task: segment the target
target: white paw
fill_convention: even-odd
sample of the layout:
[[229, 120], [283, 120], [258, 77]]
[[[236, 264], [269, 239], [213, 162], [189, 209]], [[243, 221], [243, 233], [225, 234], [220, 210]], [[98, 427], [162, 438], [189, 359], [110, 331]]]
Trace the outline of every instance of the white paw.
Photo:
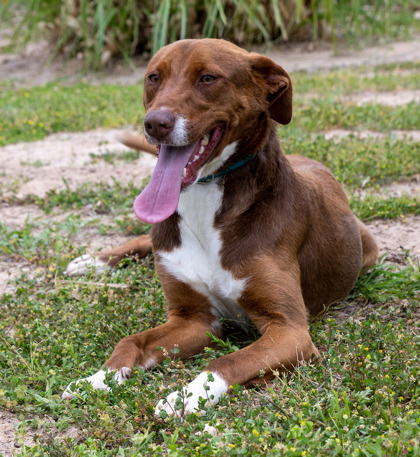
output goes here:
[[173, 392], [164, 399], [159, 401], [155, 410], [155, 415], [159, 417], [164, 410], [167, 415], [174, 415], [178, 417], [193, 413], [201, 415], [205, 413], [201, 406], [210, 406], [216, 404], [221, 396], [227, 392], [228, 386], [222, 377], [216, 373], [208, 372], [203, 372], [179, 392], [177, 391]]
[[[71, 382], [66, 388], [62, 395], [62, 399], [70, 399], [75, 397], [79, 392], [79, 384], [85, 381], [91, 384], [94, 389], [109, 391], [111, 390], [109, 386], [105, 383], [106, 374], [109, 372], [101, 369], [96, 373], [92, 376], [75, 381]], [[114, 373], [114, 378], [118, 384], [121, 384], [127, 380], [132, 374], [132, 370], [127, 367], [123, 367]]]
[[78, 276], [85, 275], [89, 271], [94, 271], [98, 274], [101, 274], [110, 269], [110, 267], [103, 261], [96, 257], [87, 254], [80, 257], [78, 257], [71, 262], [70, 262], [66, 269], [65, 274], [69, 276]]

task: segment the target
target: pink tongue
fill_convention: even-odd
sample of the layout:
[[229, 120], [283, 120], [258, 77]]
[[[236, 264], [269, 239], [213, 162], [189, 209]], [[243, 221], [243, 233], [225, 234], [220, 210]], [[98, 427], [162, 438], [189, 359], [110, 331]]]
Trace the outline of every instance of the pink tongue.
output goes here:
[[174, 213], [177, 207], [180, 195], [182, 176], [183, 170], [192, 154], [196, 144], [180, 147], [161, 145], [157, 164], [148, 185], [136, 199], [134, 203], [134, 212], [139, 219], [147, 223], [152, 224], [162, 222]]

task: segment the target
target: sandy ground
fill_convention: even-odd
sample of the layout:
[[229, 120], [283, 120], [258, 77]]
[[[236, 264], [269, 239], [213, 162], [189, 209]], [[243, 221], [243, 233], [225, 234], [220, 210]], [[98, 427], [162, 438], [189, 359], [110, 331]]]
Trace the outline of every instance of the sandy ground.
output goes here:
[[[18, 85], [28, 86], [45, 84], [58, 78], [65, 82], [74, 82], [83, 78], [90, 83], [103, 82], [126, 84], [135, 84], [143, 78], [146, 66], [143, 60], [134, 61], [131, 68], [118, 65], [111, 70], [104, 74], [92, 74], [84, 75], [80, 72], [83, 66], [82, 61], [74, 60], [64, 63], [60, 57], [47, 66], [48, 45], [42, 42], [30, 44], [20, 54], [6, 54], [0, 55], [0, 79], [14, 79]], [[335, 56], [329, 44], [321, 44], [318, 49], [311, 44], [291, 44], [285, 45], [278, 49], [273, 49], [267, 53], [272, 58], [283, 66], [288, 72], [303, 71], [310, 72], [338, 68], [355, 67], [400, 62], [412, 62], [420, 57], [420, 40], [396, 42], [383, 46], [370, 47], [356, 51], [342, 50]], [[8, 33], [6, 29], [0, 36], [0, 43], [6, 44], [8, 40]], [[256, 50], [264, 53], [264, 48]]]
[[[10, 457], [19, 453], [26, 455], [23, 451], [24, 446], [32, 446], [36, 445], [35, 437], [40, 430], [33, 430], [22, 427], [22, 421], [16, 418], [16, 415], [7, 411], [0, 410], [0, 456], [6, 457]], [[69, 438], [76, 438], [79, 432], [79, 430], [75, 427], [70, 427], [66, 432], [62, 433], [55, 431], [50, 432], [54, 436], [58, 436], [63, 439]]]
[[101, 160], [96, 157], [108, 152], [115, 153], [117, 158], [120, 153], [128, 149], [116, 140], [116, 136], [121, 130], [98, 130], [81, 133], [60, 133], [51, 135], [43, 140], [29, 143], [24, 142], [13, 144], [0, 148], [0, 162], [4, 171], [3, 176], [0, 176], [0, 188], [11, 190], [5, 196], [13, 192], [18, 198], [28, 194], [43, 196], [49, 190], [55, 189], [60, 190], [65, 188], [64, 179], [71, 188], [76, 188], [86, 182], [111, 182], [112, 176], [119, 182], [126, 183], [133, 181], [141, 185], [143, 179], [150, 175], [155, 166], [156, 160], [152, 155], [142, 153], [138, 160], [128, 162], [118, 161], [118, 165]]
[[[43, 196], [51, 189], [61, 190], [66, 188], [65, 180], [68, 186], [73, 189], [86, 182], [112, 182], [113, 179], [125, 183], [132, 181], [140, 186], [144, 178], [150, 175], [156, 162], [155, 157], [143, 152], [138, 160], [127, 162], [118, 159], [118, 155], [128, 149], [117, 141], [116, 137], [122, 130], [115, 129], [106, 131], [100, 130], [78, 133], [62, 133], [51, 135], [43, 140], [30, 143], [17, 143], [0, 148], [0, 161], [5, 172], [0, 178], [0, 187], [6, 190], [6, 196], [13, 193], [19, 197], [23, 197], [28, 194]], [[389, 250], [393, 251], [401, 246], [419, 253], [420, 247], [420, 236], [418, 220], [407, 218], [405, 223], [385, 221], [383, 233], [379, 228], [383, 225], [377, 221], [370, 224], [373, 228], [383, 251]], [[27, 219], [32, 220], [43, 215], [36, 206], [13, 206], [3, 203], [0, 207], [0, 216], [3, 223], [13, 227], [21, 226]], [[380, 194], [399, 196], [404, 193], [411, 195], [419, 195], [420, 185], [417, 178], [410, 182], [398, 183], [382, 188]], [[326, 138], [339, 138], [352, 132], [337, 130], [325, 133]], [[96, 157], [107, 152], [115, 153], [115, 163], [109, 163]], [[420, 139], [420, 131], [408, 132], [398, 131], [399, 136], [408, 135], [415, 140]], [[363, 138], [375, 133], [367, 131], [356, 133]], [[392, 235], [395, 225], [395, 237]]]
[[9, 412], [0, 410], [0, 455], [7, 457], [12, 455], [21, 451], [22, 445], [33, 446], [36, 444], [34, 440], [36, 432], [31, 430], [29, 430], [23, 434], [16, 430], [21, 422], [16, 417], [16, 415]]
[[[14, 194], [23, 197], [29, 193], [42, 196], [50, 189], [65, 189], [64, 178], [72, 190], [85, 182], [111, 182], [112, 178], [125, 183], [132, 181], [140, 185], [144, 177], [149, 176], [155, 164], [155, 158], [143, 153], [138, 160], [129, 162], [118, 160], [118, 155], [126, 149], [114, 139], [119, 130], [96, 130], [83, 133], [61, 133], [52, 135], [41, 141], [29, 143], [19, 143], [0, 148], [0, 160], [2, 171], [0, 175], [0, 188], [3, 192], [3, 197]], [[334, 56], [330, 48], [307, 52], [307, 45], [288, 46], [280, 51], [272, 51], [270, 56], [291, 72], [300, 70], [315, 71], [337, 68], [396, 62], [409, 62], [420, 59], [420, 40], [394, 43], [384, 47], [375, 47]], [[14, 79], [18, 86], [39, 85], [60, 78], [64, 81], [72, 82], [81, 78], [81, 62], [75, 61], [65, 64], [59, 59], [49, 66], [45, 65], [46, 45], [42, 43], [29, 45], [22, 53], [0, 55], [0, 79]], [[407, 250], [414, 255], [420, 255], [420, 217], [410, 216], [398, 221], [386, 221], [376, 220], [368, 224], [376, 238], [382, 254], [386, 252], [389, 259], [398, 262], [403, 260]], [[14, 414], [0, 410], [0, 455], [11, 456], [22, 444], [33, 445], [34, 431], [28, 431], [23, 439], [15, 429], [20, 422]], [[46, 217], [35, 205], [16, 205], [4, 203], [5, 199], [0, 199], [0, 221], [11, 227], [20, 227], [25, 221]], [[360, 104], [374, 101], [385, 105], [406, 104], [420, 99], [420, 91], [402, 91], [380, 94], [365, 92], [352, 97], [351, 101]], [[108, 82], [126, 84], [138, 83], [143, 76], [145, 67], [141, 62], [133, 69], [116, 67], [113, 72], [103, 75], [83, 76], [89, 82]], [[4, 291], [13, 292], [13, 288], [7, 282], [23, 272], [31, 274], [36, 268], [24, 262], [0, 259], [0, 296]], [[99, 237], [95, 231], [88, 229], [74, 243], [89, 246], [90, 250], [118, 245], [127, 240], [123, 235], [103, 236]], [[395, 184], [381, 190], [381, 194], [398, 195], [405, 193], [419, 196], [420, 184], [418, 178], [408, 182]], [[340, 138], [354, 133], [362, 138], [383, 136], [383, 134], [367, 131], [352, 132], [338, 129], [325, 133], [326, 138]], [[420, 141], [420, 130], [411, 132], [397, 131], [390, 132], [397, 138], [410, 137], [415, 141]], [[116, 153], [115, 164], [93, 157], [108, 152]], [[84, 218], [93, 217], [87, 208]], [[0, 32], [0, 44], [6, 34]], [[57, 218], [66, 216], [61, 214]]]
[[420, 141], [420, 130], [405, 131], [401, 130], [390, 130], [388, 134], [380, 132], [376, 132], [368, 130], [358, 131], [353, 131], [342, 129], [333, 129], [325, 133], [326, 140], [335, 139], [339, 142], [343, 138], [352, 135], [359, 138], [363, 139], [374, 138], [383, 138], [389, 136], [393, 137], [397, 139], [406, 139], [418, 142]]

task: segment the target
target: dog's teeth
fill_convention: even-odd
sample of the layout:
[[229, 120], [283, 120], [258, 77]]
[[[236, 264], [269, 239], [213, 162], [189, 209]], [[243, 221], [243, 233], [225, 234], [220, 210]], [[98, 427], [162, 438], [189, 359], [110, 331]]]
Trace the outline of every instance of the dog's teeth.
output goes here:
[[194, 157], [193, 162], [197, 161], [199, 158], [199, 154], [196, 154]]
[[186, 175], [186, 168], [184, 168], [182, 174], [183, 177], [187, 176]]
[[201, 141], [201, 145], [206, 146], [209, 142], [209, 134], [206, 134]]
[[201, 146], [199, 152], [199, 154], [202, 154], [204, 151], [205, 147], [203, 146]]

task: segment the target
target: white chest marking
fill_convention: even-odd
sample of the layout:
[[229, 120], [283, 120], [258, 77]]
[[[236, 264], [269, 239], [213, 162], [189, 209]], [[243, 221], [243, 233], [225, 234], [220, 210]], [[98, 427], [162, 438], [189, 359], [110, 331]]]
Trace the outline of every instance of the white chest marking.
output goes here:
[[[181, 247], [170, 252], [159, 252], [162, 263], [166, 270], [179, 280], [187, 283], [197, 291], [208, 297], [212, 305], [215, 317], [224, 317], [243, 323], [246, 318], [246, 313], [237, 302], [243, 291], [245, 280], [235, 279], [231, 273], [223, 268], [221, 264], [220, 253], [222, 245], [219, 231], [214, 226], [215, 216], [222, 203], [223, 193], [215, 183], [205, 184], [196, 183], [182, 192], [177, 210], [181, 217], [180, 225], [181, 239]], [[202, 174], [211, 173], [224, 162], [216, 165], [210, 164]], [[223, 152], [225, 156], [232, 153], [235, 149], [236, 144], [228, 146]]]

